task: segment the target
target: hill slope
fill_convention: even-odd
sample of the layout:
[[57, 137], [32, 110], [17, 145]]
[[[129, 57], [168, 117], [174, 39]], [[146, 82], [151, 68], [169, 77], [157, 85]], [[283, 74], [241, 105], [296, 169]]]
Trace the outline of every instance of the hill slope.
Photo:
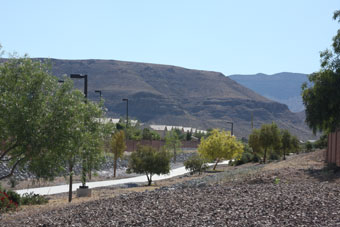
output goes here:
[[[263, 123], [277, 122], [280, 127], [289, 128], [291, 132], [303, 138], [310, 138], [311, 134], [299, 117], [288, 110], [287, 106], [270, 100], [246, 88], [220, 73], [207, 71], [193, 70], [173, 66], [106, 60], [61, 60], [51, 59], [53, 73], [58, 76], [74, 73], [89, 74], [89, 99], [98, 99], [93, 90], [101, 90], [110, 116], [120, 117], [125, 115], [125, 104], [121, 98], [129, 98], [129, 116], [148, 123], [190, 126], [204, 129], [209, 128], [225, 128], [230, 127], [225, 121], [235, 121], [235, 134], [239, 136], [246, 136], [251, 130], [251, 115], [254, 115], [254, 126], [258, 127]], [[77, 80], [76, 86], [82, 86], [81, 81]]]
[[270, 75], [263, 74], [249, 75], [234, 75], [228, 76], [232, 79], [244, 86], [272, 100], [288, 105], [289, 109], [294, 112], [299, 112], [304, 110], [301, 95], [301, 84], [307, 81], [307, 74], [292, 73], [284, 72], [276, 74]]

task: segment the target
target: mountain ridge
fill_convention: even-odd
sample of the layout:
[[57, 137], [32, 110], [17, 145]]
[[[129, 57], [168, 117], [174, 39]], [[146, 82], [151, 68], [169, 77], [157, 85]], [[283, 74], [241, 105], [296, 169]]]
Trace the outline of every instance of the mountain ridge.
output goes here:
[[229, 77], [239, 83], [248, 88], [269, 99], [288, 105], [289, 109], [294, 112], [300, 112], [304, 110], [304, 107], [301, 96], [301, 85], [308, 80], [307, 74], [299, 73], [284, 72], [280, 72], [275, 74], [269, 75], [261, 73], [257, 74], [249, 75], [243, 75], [239, 74], [231, 75]]
[[[40, 58], [39, 60], [51, 62], [53, 75], [60, 77], [65, 74], [79, 73], [88, 75], [88, 98], [99, 102], [99, 96], [93, 92], [101, 89], [109, 117], [124, 117], [126, 113], [126, 103], [121, 101], [124, 97], [129, 99], [129, 118], [134, 118], [146, 123], [189, 126], [202, 129], [213, 128], [221, 128], [231, 130], [228, 121], [234, 121], [234, 133], [240, 137], [247, 137], [251, 131], [251, 119], [253, 114], [254, 126], [258, 128], [264, 123], [276, 122], [279, 127], [289, 129], [293, 134], [297, 135], [302, 139], [308, 139], [313, 137], [311, 132], [300, 118], [289, 110], [285, 104], [278, 103], [268, 99], [241, 85], [230, 78], [218, 72], [188, 69], [181, 67], [157, 64], [127, 62], [123, 61], [90, 59], [86, 60], [74, 60], [44, 59]], [[83, 80], [74, 80], [75, 86], [83, 90]]]

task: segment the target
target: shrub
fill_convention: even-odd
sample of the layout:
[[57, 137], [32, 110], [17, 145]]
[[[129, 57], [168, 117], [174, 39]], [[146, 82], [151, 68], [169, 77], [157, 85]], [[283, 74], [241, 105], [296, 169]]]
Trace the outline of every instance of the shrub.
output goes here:
[[184, 162], [184, 165], [186, 170], [190, 170], [190, 173], [193, 174], [197, 172], [198, 172], [200, 176], [201, 172], [205, 170], [208, 166], [207, 166], [205, 161], [202, 157], [197, 154], [193, 155], [195, 156], [192, 156]]
[[9, 211], [15, 211], [18, 206], [18, 204], [9, 198], [8, 194], [4, 191], [0, 191], [0, 213], [5, 213]]
[[21, 204], [24, 205], [35, 205], [44, 204], [48, 203], [48, 200], [44, 197], [40, 195], [36, 194], [35, 195], [32, 191], [31, 193], [26, 193], [22, 195], [21, 200]]
[[17, 204], [18, 205], [22, 204], [21, 203], [21, 196], [17, 193], [11, 190], [8, 190], [7, 193], [8, 196], [10, 200], [11, 200]]
[[271, 152], [273, 153], [270, 153], [269, 159], [272, 160], [280, 160], [281, 159], [280, 154], [276, 152]]
[[328, 142], [328, 134], [324, 133], [319, 139], [319, 140], [316, 141], [314, 145], [314, 147], [318, 149], [322, 149], [327, 148]]
[[261, 161], [261, 157], [260, 154], [254, 152], [252, 148], [251, 149], [247, 143], [243, 143], [244, 150], [240, 158], [235, 159], [235, 161], [229, 163], [232, 165], [240, 165], [251, 162], [259, 162]]
[[313, 149], [313, 144], [309, 141], [307, 141], [305, 147], [306, 145], [306, 152], [311, 152]]
[[170, 171], [170, 161], [171, 157], [170, 153], [165, 150], [157, 151], [151, 146], [139, 146], [135, 152], [130, 155], [127, 173], [131, 173], [133, 172], [139, 174], [146, 174], [148, 181], [148, 185], [150, 186], [152, 182], [152, 176], [155, 174], [159, 175], [162, 174], [168, 174]]

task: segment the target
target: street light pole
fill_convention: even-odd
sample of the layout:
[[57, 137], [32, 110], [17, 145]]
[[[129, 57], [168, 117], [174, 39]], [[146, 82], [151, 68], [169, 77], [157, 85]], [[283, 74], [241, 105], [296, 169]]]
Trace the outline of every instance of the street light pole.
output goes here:
[[70, 76], [71, 78], [80, 79], [84, 79], [84, 88], [85, 102], [87, 102], [88, 90], [88, 77], [85, 73], [85, 75], [77, 74], [71, 74]]
[[230, 124], [231, 124], [231, 135], [233, 136], [234, 135], [233, 132], [233, 122], [226, 122]]
[[[85, 73], [85, 75], [77, 74], [71, 74], [70, 77], [76, 79], [84, 79], [84, 92], [85, 98], [84, 102], [87, 103], [88, 89], [88, 77]], [[85, 183], [86, 185], [86, 180], [85, 159], [83, 158], [82, 176], [82, 184], [81, 188], [86, 188]], [[72, 175], [71, 173], [70, 180], [70, 191], [72, 191]], [[72, 194], [69, 194], [69, 202], [71, 202], [72, 198]]]
[[128, 98], [123, 98], [122, 101], [126, 101], [126, 128], [128, 128]]
[[100, 99], [101, 101], [102, 95], [102, 91], [100, 90], [95, 90], [95, 93], [99, 93]]

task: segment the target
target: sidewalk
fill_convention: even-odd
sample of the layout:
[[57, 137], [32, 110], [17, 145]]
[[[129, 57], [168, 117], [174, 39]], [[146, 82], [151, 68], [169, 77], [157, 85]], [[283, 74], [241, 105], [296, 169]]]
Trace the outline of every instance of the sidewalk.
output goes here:
[[[128, 183], [140, 183], [147, 182], [147, 179], [145, 175], [141, 176], [114, 180], [105, 181], [91, 182], [86, 183], [86, 185], [90, 188], [94, 188], [101, 187], [110, 186]], [[63, 193], [68, 192], [69, 188], [69, 187], [68, 183], [64, 185], [35, 188], [34, 188], [18, 190], [16, 192], [21, 195], [25, 193], [29, 193], [33, 192], [35, 194], [45, 195], [49, 195]], [[185, 170], [185, 166], [171, 170], [169, 174], [163, 175], [154, 175], [153, 177], [153, 181], [163, 180], [188, 173], [189, 171]], [[72, 187], [73, 191], [77, 191], [75, 190], [82, 184], [80, 183], [75, 183]], [[218, 163], [221, 164], [228, 164], [229, 161], [225, 161]], [[209, 166], [213, 165], [213, 163], [210, 163]]]

